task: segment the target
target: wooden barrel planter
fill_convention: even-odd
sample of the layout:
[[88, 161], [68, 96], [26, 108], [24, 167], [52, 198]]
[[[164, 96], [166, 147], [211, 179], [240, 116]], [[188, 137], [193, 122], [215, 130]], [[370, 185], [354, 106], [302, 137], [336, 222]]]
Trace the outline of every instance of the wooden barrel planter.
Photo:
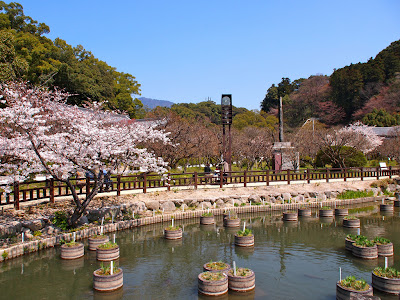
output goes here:
[[225, 273], [231, 269], [231, 266], [228, 264], [220, 261], [218, 262], [210, 262], [203, 265], [203, 271], [207, 272], [220, 272]]
[[104, 244], [100, 245], [96, 248], [96, 259], [100, 261], [112, 261], [118, 259], [120, 254], [119, 247], [117, 244], [111, 243], [109, 242]]
[[378, 250], [376, 245], [369, 247], [359, 246], [355, 244], [357, 243], [353, 243], [352, 246], [352, 254], [357, 257], [365, 259], [374, 259], [378, 258]]
[[392, 204], [380, 204], [380, 211], [383, 212], [393, 212], [394, 210], [394, 205]]
[[347, 237], [345, 239], [345, 249], [349, 251], [352, 251], [353, 249], [353, 244], [355, 241]]
[[357, 295], [369, 296], [373, 296], [373, 290], [372, 286], [368, 285], [368, 288], [365, 290], [359, 291], [361, 290], [356, 290], [351, 288], [345, 287], [340, 284], [340, 282], [337, 282], [336, 287], [336, 299], [339, 300], [348, 300], [353, 299]]
[[237, 268], [236, 273], [236, 275], [234, 275], [234, 271], [233, 269], [229, 270], [228, 275], [228, 285], [229, 289], [238, 292], [247, 292], [253, 290], [255, 287], [255, 274], [252, 270], [244, 268]]
[[164, 235], [165, 239], [169, 239], [172, 240], [177, 239], [181, 239], [183, 234], [182, 228], [178, 227], [168, 227], [164, 229]]
[[66, 243], [61, 246], [61, 258], [64, 259], [70, 260], [72, 259], [76, 259], [84, 256], [84, 246], [82, 243], [70, 242], [71, 243]]
[[[384, 268], [377, 268], [372, 271], [372, 284], [373, 288], [381, 291], [387, 293], [400, 295], [400, 278], [389, 278], [384, 275]], [[383, 271], [383, 275], [381, 272], [379, 271]]]
[[360, 226], [360, 219], [356, 218], [348, 218], [346, 216], [343, 220], [343, 226], [349, 228], [359, 228]]
[[98, 269], [93, 272], [93, 288], [98, 291], [105, 292], [113, 291], [118, 289], [122, 287], [123, 285], [123, 272], [121, 268], [118, 268], [115, 273], [111, 275], [109, 274], [104, 274], [102, 269]]
[[348, 209], [346, 208], [336, 208], [335, 211], [335, 216], [348, 216]]
[[92, 251], [96, 251], [97, 246], [98, 246], [105, 243], [109, 241], [109, 236], [99, 235], [94, 235], [96, 236], [89, 237], [88, 242], [89, 240], [89, 245], [88, 249]]
[[254, 235], [242, 236], [238, 236], [236, 233], [235, 235], [234, 242], [236, 246], [245, 247], [249, 247], [254, 246]]
[[299, 209], [298, 210], [298, 216], [301, 217], [310, 217], [312, 212], [311, 213], [311, 209], [309, 208], [301, 208]]
[[227, 217], [223, 219], [223, 225], [226, 227], [239, 227], [240, 225], [241, 219], [237, 218], [231, 218]]
[[332, 209], [320, 209], [319, 212], [319, 216], [323, 218], [326, 217], [333, 217], [334, 215], [334, 210]]
[[385, 238], [380, 237], [376, 237], [374, 240], [375, 244], [376, 243], [378, 250], [378, 256], [382, 256], [386, 257], [393, 256], [394, 254], [394, 250], [393, 243], [389, 240]]
[[228, 292], [228, 276], [220, 272], [207, 272], [209, 271], [198, 274], [198, 289], [199, 293], [210, 296], [217, 296], [222, 295]]
[[283, 219], [284, 221], [288, 221], [292, 222], [294, 221], [298, 221], [298, 217], [297, 213], [291, 212], [285, 212], [287, 213], [283, 213]]
[[400, 207], [400, 200], [395, 200], [394, 203], [394, 207]]
[[213, 215], [209, 216], [201, 216], [200, 219], [200, 224], [203, 225], [211, 225], [215, 223], [215, 220]]

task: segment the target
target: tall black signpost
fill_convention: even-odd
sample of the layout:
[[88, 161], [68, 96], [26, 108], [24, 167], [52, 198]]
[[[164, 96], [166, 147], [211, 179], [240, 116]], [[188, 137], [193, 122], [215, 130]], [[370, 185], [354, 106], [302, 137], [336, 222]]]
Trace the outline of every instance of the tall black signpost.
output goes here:
[[[230, 171], [231, 169], [231, 135], [232, 113], [232, 95], [230, 94], [223, 94], [221, 98], [221, 117], [223, 129], [223, 159], [228, 165], [229, 170], [223, 170], [226, 171]], [[226, 125], [228, 128], [228, 135], [226, 135]]]

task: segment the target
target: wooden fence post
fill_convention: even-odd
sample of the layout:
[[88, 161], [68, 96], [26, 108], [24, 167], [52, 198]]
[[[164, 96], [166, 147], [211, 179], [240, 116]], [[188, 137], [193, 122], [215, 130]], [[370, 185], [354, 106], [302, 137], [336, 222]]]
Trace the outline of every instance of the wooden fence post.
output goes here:
[[147, 175], [145, 172], [143, 178], [144, 178], [143, 185], [143, 193], [146, 193], [147, 191]]
[[266, 185], [269, 186], [270, 182], [270, 170], [266, 170]]
[[392, 167], [390, 166], [388, 167], [389, 171], [389, 177], [391, 180], [392, 176]]
[[344, 168], [344, 172], [343, 177], [344, 175], [344, 181], [346, 182], [347, 181], [347, 177], [346, 168]]
[[20, 209], [19, 200], [19, 182], [14, 182], [14, 208], [15, 210], [19, 210]]
[[287, 172], [287, 183], [289, 186], [290, 182], [290, 169], [288, 169]]
[[247, 172], [248, 171], [244, 170], [244, 187], [247, 187]]
[[364, 179], [364, 171], [362, 166], [360, 169], [361, 171], [361, 173], [360, 178], [361, 176], [361, 181], [365, 180]]
[[330, 171], [327, 167], [326, 170], [326, 181], [328, 184], [330, 176]]
[[309, 185], [310, 181], [310, 170], [311, 169], [307, 168], [307, 182]]
[[[89, 192], [90, 194], [90, 179], [87, 175], [86, 180], [86, 197], [87, 199]], [[60, 191], [59, 192], [60, 194]]]
[[121, 175], [117, 175], [117, 196], [120, 196], [121, 194]]
[[220, 177], [220, 188], [224, 187], [223, 186], [223, 175], [222, 168], [219, 173]]
[[51, 194], [49, 195], [50, 201], [51, 203], [55, 203], [54, 192], [54, 178], [50, 178], [49, 193]]
[[376, 175], [378, 181], [379, 179], [379, 177], [380, 173], [379, 175], [380, 169], [380, 167], [376, 167]]
[[171, 189], [170, 182], [171, 184], [171, 178], [170, 173], [168, 173], [167, 178], [167, 190], [170, 191]]
[[196, 170], [194, 173], [194, 188], [197, 189], [198, 175]]

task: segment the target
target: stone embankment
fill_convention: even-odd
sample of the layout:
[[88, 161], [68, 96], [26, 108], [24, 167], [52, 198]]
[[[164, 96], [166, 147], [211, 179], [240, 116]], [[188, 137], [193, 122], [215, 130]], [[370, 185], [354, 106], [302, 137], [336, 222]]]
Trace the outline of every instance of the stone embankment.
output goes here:
[[[154, 194], [145, 199], [131, 195], [116, 197], [104, 197], [93, 201], [93, 205], [80, 220], [81, 228], [75, 231], [76, 239], [82, 239], [100, 233], [100, 221], [104, 220], [105, 224], [103, 228], [104, 232], [110, 232], [155, 223], [169, 221], [173, 218], [178, 219], [184, 219], [200, 217], [204, 210], [210, 209], [217, 216], [229, 209], [239, 213], [294, 209], [305, 207], [338, 206], [371, 201], [385, 198], [380, 187], [366, 189], [372, 191], [375, 197], [349, 200], [336, 200], [337, 194], [347, 189], [328, 190], [324, 191], [319, 188], [314, 188], [319, 191], [299, 191], [281, 192], [276, 190], [254, 189], [246, 189], [247, 194], [239, 193], [219, 196], [214, 193], [210, 196], [203, 192], [203, 197], [178, 197], [172, 198], [173, 193], [169, 193], [167, 200], [155, 200], [161, 196]], [[56, 246], [65, 241], [72, 240], [72, 232], [65, 233], [53, 224], [54, 212], [57, 208], [45, 207], [46, 215], [41, 214], [41, 218], [23, 218], [29, 214], [22, 212], [18, 212], [4, 216], [0, 225], [0, 237], [3, 243], [0, 250], [0, 261], [43, 249]], [[400, 191], [400, 184], [398, 182], [385, 186], [384, 190], [391, 192]], [[72, 205], [63, 208], [69, 213], [72, 209]], [[118, 198], [118, 204], [107, 206], [110, 202], [115, 204], [114, 198]], [[24, 242], [22, 242], [22, 233], [24, 237]], [[27, 211], [33, 211], [29, 207]]]

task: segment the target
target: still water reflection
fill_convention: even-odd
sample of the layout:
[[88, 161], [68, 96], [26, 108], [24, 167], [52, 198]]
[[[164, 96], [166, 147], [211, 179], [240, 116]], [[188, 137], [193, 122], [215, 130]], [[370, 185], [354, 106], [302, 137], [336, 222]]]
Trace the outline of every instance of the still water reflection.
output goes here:
[[[92, 289], [92, 272], [100, 266], [93, 253], [87, 251], [84, 258], [72, 261], [64, 261], [59, 258], [59, 249], [52, 249], [22, 257], [0, 264], [0, 299], [164, 299], [211, 299], [197, 294], [197, 276], [202, 270], [202, 265], [210, 260], [235, 261], [237, 265], [253, 269], [256, 275], [256, 289], [250, 293], [242, 294], [230, 293], [217, 299], [335, 299], [335, 284], [339, 277], [339, 267], [341, 267], [343, 276], [355, 275], [371, 282], [371, 270], [375, 267], [385, 265], [382, 258], [368, 261], [355, 258], [344, 250], [344, 238], [347, 233], [358, 232], [341, 227], [342, 218], [319, 219], [315, 217], [303, 218], [294, 223], [284, 223], [281, 219], [281, 214], [277, 212], [264, 214], [246, 214], [240, 216], [253, 231], [255, 235], [255, 247], [248, 249], [233, 246], [235, 229], [225, 229], [222, 225], [222, 218], [217, 219], [217, 226], [200, 226], [198, 219], [187, 220], [180, 222], [184, 227], [184, 239], [177, 241], [168, 241], [163, 238], [163, 226], [159, 224], [118, 232], [116, 240], [121, 250], [121, 256], [118, 263], [124, 270], [124, 288], [111, 294], [95, 293]], [[394, 242], [395, 256], [389, 259], [389, 264], [400, 270], [400, 219], [398, 209], [391, 215], [382, 216], [375, 207], [372, 211], [360, 213], [361, 223], [361, 233], [371, 238], [379, 235], [389, 238]], [[374, 293], [384, 299], [399, 299], [385, 294]]]

